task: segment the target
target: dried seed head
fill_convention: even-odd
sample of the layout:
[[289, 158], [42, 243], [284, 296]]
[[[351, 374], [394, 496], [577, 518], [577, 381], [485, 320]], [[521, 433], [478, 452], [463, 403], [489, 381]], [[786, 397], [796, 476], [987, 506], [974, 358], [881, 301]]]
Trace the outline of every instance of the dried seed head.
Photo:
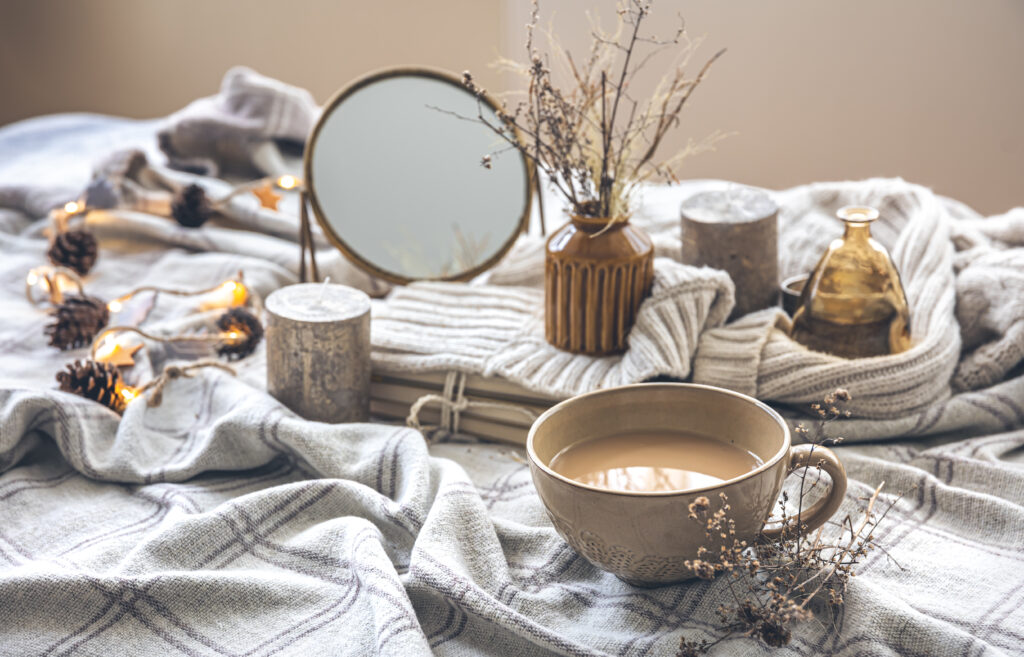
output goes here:
[[710, 502], [706, 496], [700, 496], [688, 505], [689, 516], [695, 519], [707, 512]]

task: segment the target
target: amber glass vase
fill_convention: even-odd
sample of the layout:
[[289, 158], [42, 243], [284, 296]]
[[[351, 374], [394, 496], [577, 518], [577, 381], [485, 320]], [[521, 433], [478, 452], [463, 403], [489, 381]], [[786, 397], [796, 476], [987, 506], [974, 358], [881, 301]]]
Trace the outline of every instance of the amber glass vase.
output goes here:
[[871, 207], [849, 206], [839, 210], [837, 215], [845, 224], [845, 234], [830, 244], [803, 288], [799, 306], [794, 315], [791, 334], [794, 339], [812, 349], [847, 358], [879, 356], [905, 351], [910, 345], [910, 319], [907, 301], [899, 274], [886, 250], [870, 236], [870, 225], [878, 216], [878, 211]]
[[627, 221], [611, 221], [606, 218], [572, 216], [570, 222], [551, 235], [547, 242], [545, 270], [545, 324], [547, 341], [558, 348], [571, 352], [593, 355], [606, 355], [625, 351], [627, 337], [641, 303], [650, 291], [653, 279], [653, 245], [647, 234]]

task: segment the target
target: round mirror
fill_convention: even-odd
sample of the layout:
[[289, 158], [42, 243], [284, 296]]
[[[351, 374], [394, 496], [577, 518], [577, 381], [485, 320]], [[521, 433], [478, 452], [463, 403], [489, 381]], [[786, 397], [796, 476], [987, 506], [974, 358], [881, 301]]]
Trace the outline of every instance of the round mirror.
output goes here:
[[[368, 272], [398, 284], [420, 279], [465, 280], [489, 268], [508, 250], [528, 220], [531, 196], [530, 178], [525, 158], [476, 118], [481, 115], [497, 126], [496, 103], [486, 97], [481, 102], [452, 75], [431, 70], [396, 69], [370, 75], [342, 90], [326, 106], [308, 141], [305, 157], [305, 178], [314, 214], [327, 235], [342, 252]], [[482, 157], [497, 150], [507, 151], [484, 168]]]

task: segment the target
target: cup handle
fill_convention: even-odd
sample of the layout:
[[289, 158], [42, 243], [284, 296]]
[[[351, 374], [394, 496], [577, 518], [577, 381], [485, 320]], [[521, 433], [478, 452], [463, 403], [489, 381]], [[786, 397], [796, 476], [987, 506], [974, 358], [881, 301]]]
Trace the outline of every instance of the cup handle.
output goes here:
[[787, 525], [762, 530], [762, 536], [770, 540], [779, 538], [784, 530], [799, 522], [806, 525], [808, 531], [815, 530], [825, 523], [838, 509], [844, 497], [847, 486], [847, 479], [845, 468], [833, 452], [827, 448], [816, 445], [802, 444], [791, 447], [787, 475], [801, 468], [819, 467], [829, 474], [832, 481], [829, 492], [809, 508], [802, 511], [799, 518], [791, 518]]

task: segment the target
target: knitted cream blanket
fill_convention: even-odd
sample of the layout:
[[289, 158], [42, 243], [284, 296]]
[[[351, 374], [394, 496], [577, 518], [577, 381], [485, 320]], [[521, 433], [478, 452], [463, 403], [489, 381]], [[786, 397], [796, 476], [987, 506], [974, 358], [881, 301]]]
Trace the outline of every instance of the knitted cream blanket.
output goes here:
[[[724, 325], [733, 301], [732, 283], [723, 272], [679, 265], [678, 204], [700, 185], [651, 189], [634, 221], [652, 233], [658, 255], [653, 295], [642, 305], [625, 355], [599, 358], [567, 354], [544, 342], [542, 317], [543, 243], [539, 237], [524, 237], [494, 271], [471, 284], [419, 283], [397, 290], [374, 308], [375, 369], [386, 372], [449, 370], [504, 377], [542, 394], [564, 396], [665, 375], [726, 387], [766, 400], [805, 407], [840, 386], [851, 391], [853, 420], [842, 427], [845, 436], [862, 439], [968, 428], [994, 430], [1023, 423], [1024, 377], [1001, 381], [1021, 359], [1024, 311], [999, 311], [986, 262], [994, 260], [1010, 273], [1002, 279], [1024, 283], [1024, 270], [1005, 261], [1024, 256], [1024, 250], [1009, 248], [1024, 245], [1024, 211], [986, 223], [961, 205], [900, 179], [877, 179], [860, 182], [818, 183], [780, 192], [780, 263], [783, 276], [809, 271], [829, 241], [841, 233], [833, 212], [846, 204], [869, 204], [882, 212], [872, 232], [889, 250], [903, 279], [911, 309], [913, 348], [898, 355], [849, 360], [806, 349], [787, 337], [788, 319], [780, 310], [761, 310]], [[984, 307], [976, 314], [973, 347], [983, 347], [960, 362], [961, 333], [956, 314], [958, 287], [960, 298]], [[954, 372], [958, 389], [991, 386], [982, 391], [953, 395]]]

